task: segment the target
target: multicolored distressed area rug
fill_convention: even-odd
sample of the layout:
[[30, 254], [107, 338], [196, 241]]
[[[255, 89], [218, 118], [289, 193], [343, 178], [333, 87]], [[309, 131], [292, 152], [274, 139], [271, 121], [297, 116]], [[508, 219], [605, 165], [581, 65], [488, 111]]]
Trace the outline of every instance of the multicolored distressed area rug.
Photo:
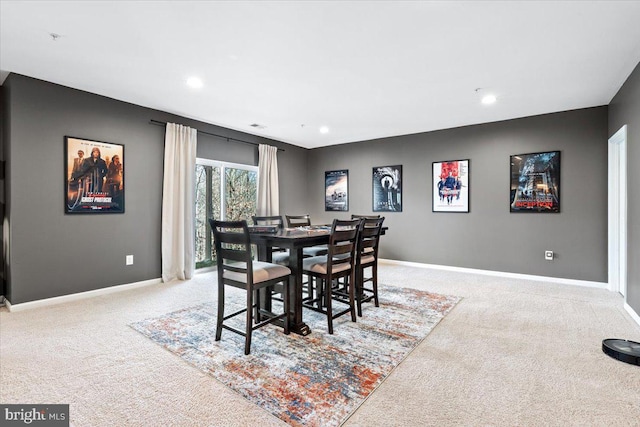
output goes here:
[[[309, 310], [303, 314], [313, 333], [305, 337], [294, 334], [284, 335], [281, 328], [272, 325], [253, 331], [251, 355], [243, 356], [244, 338], [224, 329], [221, 341], [215, 342], [216, 304], [212, 302], [184, 309], [132, 324], [133, 328], [218, 380], [256, 404], [293, 426], [318, 426], [327, 427], [341, 425], [409, 353], [416, 347], [457, 303], [460, 298], [410, 289], [380, 285], [380, 308], [368, 303], [363, 306], [363, 316], [353, 323], [348, 315], [335, 319], [333, 336], [328, 334], [326, 316]], [[227, 313], [243, 307], [244, 292], [227, 288]]]

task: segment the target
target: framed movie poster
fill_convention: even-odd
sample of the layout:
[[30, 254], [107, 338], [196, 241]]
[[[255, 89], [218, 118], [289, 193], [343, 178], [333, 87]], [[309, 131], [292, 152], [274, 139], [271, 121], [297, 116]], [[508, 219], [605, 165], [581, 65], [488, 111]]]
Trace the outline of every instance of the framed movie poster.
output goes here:
[[91, 214], [106, 213], [124, 213], [124, 192], [125, 188], [124, 173], [124, 145], [65, 136], [65, 213], [87, 213]]
[[402, 212], [402, 165], [394, 166], [374, 167], [372, 174], [373, 200], [373, 212]]
[[348, 198], [348, 170], [338, 170], [334, 171], [325, 171], [325, 211], [349, 211]]
[[560, 212], [560, 151], [545, 152], [515, 155], [510, 156], [510, 212], [527, 212], [556, 213]]
[[469, 213], [469, 159], [465, 160], [458, 160], [438, 162], [433, 162], [432, 167], [432, 212], [458, 212]]

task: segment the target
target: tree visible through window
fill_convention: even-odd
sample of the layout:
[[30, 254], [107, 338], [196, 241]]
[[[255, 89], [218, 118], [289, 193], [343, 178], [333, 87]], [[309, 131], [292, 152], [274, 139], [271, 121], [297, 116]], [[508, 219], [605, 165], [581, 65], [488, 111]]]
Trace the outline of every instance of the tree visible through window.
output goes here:
[[195, 211], [196, 268], [200, 268], [215, 265], [215, 250], [212, 237], [212, 233], [208, 223], [209, 218], [228, 220], [235, 220], [246, 219], [250, 224], [252, 216], [256, 214], [257, 198], [257, 167], [199, 159], [196, 166]]

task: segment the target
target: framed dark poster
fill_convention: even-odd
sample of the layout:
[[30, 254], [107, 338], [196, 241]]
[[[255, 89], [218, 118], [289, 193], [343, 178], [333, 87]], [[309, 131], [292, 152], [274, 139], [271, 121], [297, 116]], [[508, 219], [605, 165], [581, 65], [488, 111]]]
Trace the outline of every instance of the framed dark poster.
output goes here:
[[348, 196], [348, 170], [338, 170], [334, 171], [325, 171], [325, 211], [349, 211]]
[[125, 188], [124, 173], [124, 145], [65, 136], [65, 213], [85, 213], [89, 214], [112, 213], [124, 213], [124, 192]]
[[402, 212], [402, 165], [395, 166], [374, 167], [372, 173], [373, 201], [373, 212]]
[[432, 212], [458, 212], [469, 213], [469, 159], [465, 160], [454, 160], [438, 162], [433, 162], [432, 167]]
[[560, 151], [545, 152], [514, 155], [510, 156], [510, 212], [560, 213]]

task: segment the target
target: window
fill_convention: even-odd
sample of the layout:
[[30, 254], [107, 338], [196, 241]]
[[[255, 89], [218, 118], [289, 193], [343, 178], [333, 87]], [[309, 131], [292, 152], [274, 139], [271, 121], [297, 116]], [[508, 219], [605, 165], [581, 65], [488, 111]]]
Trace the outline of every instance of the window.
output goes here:
[[215, 265], [215, 250], [208, 219], [213, 218], [225, 220], [236, 220], [245, 219], [250, 222], [250, 218], [256, 214], [258, 168], [254, 166], [243, 165], [197, 158], [196, 164], [195, 193], [195, 251], [196, 269]]

